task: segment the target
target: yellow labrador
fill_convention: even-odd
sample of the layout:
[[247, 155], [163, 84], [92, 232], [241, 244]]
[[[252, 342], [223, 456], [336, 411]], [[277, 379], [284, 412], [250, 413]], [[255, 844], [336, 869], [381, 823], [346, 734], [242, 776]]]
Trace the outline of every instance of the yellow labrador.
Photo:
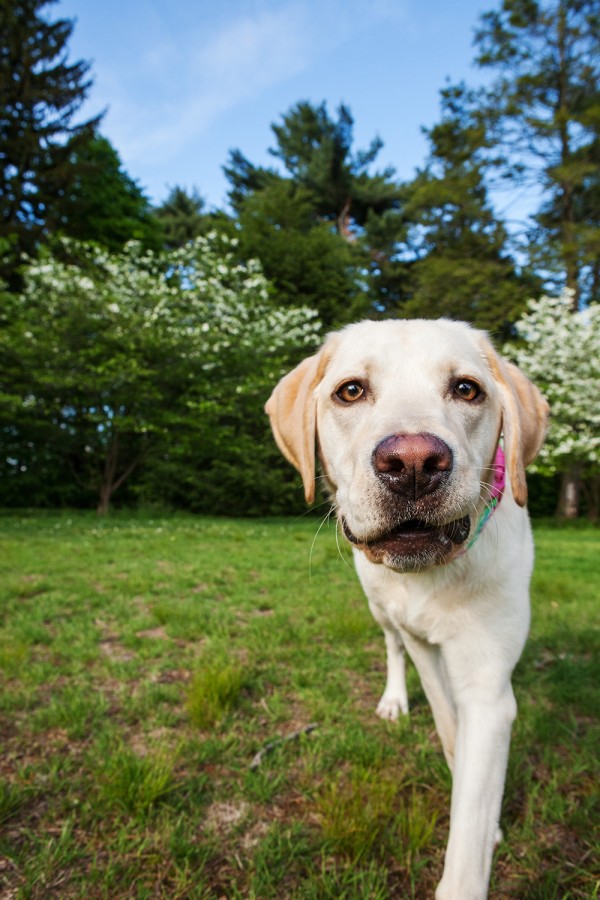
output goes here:
[[528, 588], [534, 556], [526, 506], [525, 466], [535, 458], [545, 436], [549, 408], [539, 392], [515, 366], [500, 359], [484, 333], [454, 320], [365, 321], [329, 335], [320, 351], [280, 380], [266, 406], [280, 451], [302, 474], [307, 502], [314, 500], [316, 449], [341, 528], [353, 548], [356, 568], [374, 617], [383, 629], [387, 651], [387, 684], [376, 712], [390, 720], [408, 711], [403, 655], [405, 647], [419, 672], [453, 778], [450, 826], [443, 876], [436, 892], [436, 900], [482, 900], [487, 894], [493, 850], [497, 835], [512, 723], [517, 711], [510, 678], [526, 639], [529, 622]]

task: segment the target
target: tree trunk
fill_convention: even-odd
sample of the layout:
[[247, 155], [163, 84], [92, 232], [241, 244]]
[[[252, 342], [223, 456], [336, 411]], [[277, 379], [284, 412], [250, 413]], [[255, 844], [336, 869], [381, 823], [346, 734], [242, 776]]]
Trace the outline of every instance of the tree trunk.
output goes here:
[[578, 466], [574, 466], [562, 474], [561, 487], [557, 512], [557, 517], [570, 520], [577, 518], [579, 514], [581, 489], [581, 478]]
[[119, 434], [116, 430], [108, 445], [104, 468], [103, 475], [99, 490], [99, 499], [97, 510], [98, 515], [106, 515], [109, 510], [111, 496], [115, 487], [115, 478], [119, 453]]
[[572, 139], [569, 127], [569, 120], [571, 116], [569, 92], [567, 32], [567, 10], [561, 3], [558, 8], [557, 24], [558, 28], [557, 40], [560, 60], [558, 91], [558, 103], [555, 111], [560, 121], [559, 129], [561, 148], [561, 162], [564, 172], [570, 173], [560, 179], [561, 196], [561, 245], [566, 277], [566, 286], [572, 293], [572, 302], [573, 312], [577, 312], [580, 305], [580, 268], [574, 199], [574, 177], [571, 169], [573, 162], [573, 152]]
[[141, 448], [138, 454], [122, 472], [117, 477], [117, 469], [119, 461], [120, 441], [119, 431], [115, 431], [113, 438], [108, 447], [102, 480], [99, 490], [99, 501], [97, 507], [97, 514], [102, 515], [108, 514], [112, 494], [117, 490], [139, 465], [145, 454], [148, 444], [148, 439], [145, 433], [142, 438]]
[[339, 214], [337, 220], [337, 230], [339, 235], [345, 240], [350, 243], [353, 243], [355, 239], [351, 231], [351, 219], [350, 214], [352, 203], [351, 199], [349, 197], [346, 201], [342, 210]]
[[590, 521], [597, 522], [600, 514], [600, 476], [596, 475], [582, 481], [582, 488], [585, 498], [587, 510], [587, 516]]
[[110, 506], [111, 489], [110, 485], [104, 483], [100, 486], [99, 495], [99, 501], [97, 507], [97, 515], [105, 515], [108, 513]]

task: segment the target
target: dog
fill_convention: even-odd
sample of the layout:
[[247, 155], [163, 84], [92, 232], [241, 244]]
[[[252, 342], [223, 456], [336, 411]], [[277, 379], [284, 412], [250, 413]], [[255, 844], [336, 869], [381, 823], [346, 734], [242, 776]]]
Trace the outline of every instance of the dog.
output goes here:
[[315, 459], [316, 455], [343, 534], [352, 547], [356, 569], [373, 615], [383, 630], [387, 654], [387, 682], [376, 713], [391, 721], [408, 712], [404, 649], [419, 672], [452, 777], [449, 838], [436, 900], [481, 900], [487, 896], [494, 847], [501, 836], [499, 822], [512, 725], [517, 709], [510, 678], [526, 641], [529, 624], [529, 584], [533, 561], [533, 543], [526, 505], [525, 467], [536, 457], [546, 434], [549, 407], [538, 390], [517, 367], [499, 357], [487, 335], [464, 323], [445, 319], [363, 321], [328, 335], [321, 349], [280, 380], [265, 407], [280, 451], [301, 474], [308, 504], [315, 496]]

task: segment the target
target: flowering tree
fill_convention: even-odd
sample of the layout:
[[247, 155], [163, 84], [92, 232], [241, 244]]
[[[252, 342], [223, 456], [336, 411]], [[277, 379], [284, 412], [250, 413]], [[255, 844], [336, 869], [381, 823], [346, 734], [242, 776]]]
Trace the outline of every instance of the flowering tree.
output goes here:
[[[595, 305], [573, 314], [573, 297], [566, 291], [559, 297], [545, 297], [529, 302], [527, 311], [516, 324], [516, 331], [522, 342], [506, 348], [507, 352], [541, 389], [551, 405], [551, 422], [547, 439], [536, 462], [538, 471], [548, 474], [570, 473], [569, 483], [576, 486], [580, 482], [587, 494], [589, 512], [593, 517], [598, 515], [598, 492], [600, 466], [600, 307]], [[577, 513], [576, 496], [562, 496], [563, 513], [569, 517]]]
[[234, 244], [212, 234], [162, 256], [130, 243], [121, 254], [113, 255], [96, 246], [64, 241], [58, 252], [31, 263], [26, 271], [24, 293], [7, 297], [0, 334], [0, 351], [7, 361], [0, 383], [0, 414], [9, 476], [18, 477], [51, 449], [66, 462], [77, 484], [97, 492], [99, 512], [106, 512], [114, 492], [160, 448], [163, 455], [186, 448], [207, 470], [208, 460], [221, 454], [224, 435], [244, 434], [245, 423], [239, 421], [240, 404], [250, 396], [259, 410], [292, 347], [313, 348], [320, 329], [315, 313], [306, 309], [277, 309], [269, 298], [269, 288], [257, 262], [237, 263]]

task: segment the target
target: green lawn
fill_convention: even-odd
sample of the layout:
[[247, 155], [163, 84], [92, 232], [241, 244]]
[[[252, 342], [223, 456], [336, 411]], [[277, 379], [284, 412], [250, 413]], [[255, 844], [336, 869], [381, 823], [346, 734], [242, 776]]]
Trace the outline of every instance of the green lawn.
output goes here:
[[[396, 725], [379, 721], [373, 712], [384, 684], [384, 641], [370, 617], [344, 545], [338, 551], [333, 526], [319, 528], [315, 519], [249, 521], [117, 515], [102, 521], [82, 514], [7, 515], [0, 519], [0, 743], [0, 897], [69, 898], [428, 898], [440, 874], [448, 824], [449, 780], [425, 699], [413, 669], [409, 674], [412, 715]], [[591, 841], [598, 830], [598, 760], [600, 533], [588, 527], [565, 529], [538, 525], [532, 635], [514, 678], [520, 713], [515, 727], [503, 815], [505, 839], [496, 852], [491, 896], [545, 900], [599, 897], [598, 850]], [[313, 723], [318, 729], [276, 745], [251, 769], [253, 756], [266, 745]]]

